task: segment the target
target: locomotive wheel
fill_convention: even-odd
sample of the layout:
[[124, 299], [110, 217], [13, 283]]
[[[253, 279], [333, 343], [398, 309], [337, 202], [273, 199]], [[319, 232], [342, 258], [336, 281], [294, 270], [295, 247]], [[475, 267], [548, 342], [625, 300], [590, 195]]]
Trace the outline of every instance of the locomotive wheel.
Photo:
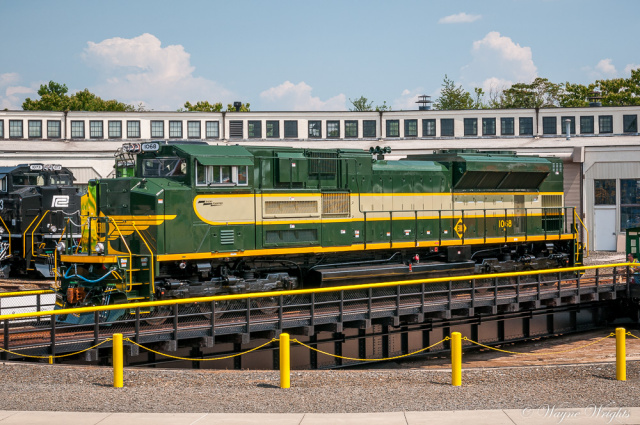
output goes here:
[[[215, 311], [214, 315], [215, 319], [221, 318], [227, 311], [232, 310], [240, 309], [241, 307], [238, 301], [215, 301]], [[211, 307], [210, 303], [202, 303], [197, 305], [201, 313], [203, 313], [205, 317], [209, 318], [211, 311]]]
[[156, 307], [154, 312], [150, 313], [150, 315], [146, 318], [144, 320], [145, 323], [152, 326], [158, 326], [163, 324], [170, 317], [168, 317], [171, 312], [170, 308], [166, 306], [159, 306], [161, 307]]

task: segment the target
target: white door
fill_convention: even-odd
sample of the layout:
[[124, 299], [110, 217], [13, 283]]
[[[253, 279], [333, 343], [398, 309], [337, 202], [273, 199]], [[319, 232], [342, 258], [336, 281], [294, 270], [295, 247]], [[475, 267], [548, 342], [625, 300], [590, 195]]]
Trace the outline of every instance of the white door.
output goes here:
[[617, 251], [616, 224], [616, 208], [608, 208], [606, 209], [594, 209], [595, 221], [595, 239], [594, 243], [596, 251]]

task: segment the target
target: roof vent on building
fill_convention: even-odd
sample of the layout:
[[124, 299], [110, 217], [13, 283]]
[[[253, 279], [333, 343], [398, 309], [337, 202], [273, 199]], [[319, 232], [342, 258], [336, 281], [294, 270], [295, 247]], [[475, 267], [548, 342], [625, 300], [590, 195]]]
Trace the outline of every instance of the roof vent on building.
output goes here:
[[419, 109], [420, 110], [429, 110], [431, 109], [431, 105], [430, 105], [432, 102], [429, 95], [421, 95], [420, 94], [419, 99], [416, 103], [420, 104]]
[[233, 104], [234, 107], [236, 112], [240, 112], [241, 111], [242, 103], [243, 102], [235, 101]]
[[601, 101], [602, 99], [601, 92], [598, 90], [594, 90], [588, 98], [590, 107], [601, 107], [602, 105]]

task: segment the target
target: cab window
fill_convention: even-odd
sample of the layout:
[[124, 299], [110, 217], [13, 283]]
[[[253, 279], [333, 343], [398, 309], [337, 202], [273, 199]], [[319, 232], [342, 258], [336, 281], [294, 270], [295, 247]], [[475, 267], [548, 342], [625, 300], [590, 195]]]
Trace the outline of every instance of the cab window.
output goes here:
[[166, 158], [144, 159], [142, 162], [142, 171], [143, 177], [169, 177], [182, 176], [186, 174], [186, 162], [181, 158], [173, 157], [171, 158]]
[[69, 175], [65, 174], [56, 174], [58, 175], [54, 175], [50, 176], [50, 180], [49, 184], [52, 185], [69, 185], [71, 184], [71, 180]]
[[196, 184], [199, 186], [210, 186], [214, 185], [221, 186], [244, 186], [248, 185], [248, 166], [207, 165], [207, 166], [197, 163], [196, 170]]
[[0, 179], [0, 191], [2, 192], [6, 192], [7, 190], [7, 180], [6, 176]]
[[27, 173], [20, 175], [14, 175], [12, 181], [14, 186], [44, 186], [45, 182], [44, 176], [34, 173]]

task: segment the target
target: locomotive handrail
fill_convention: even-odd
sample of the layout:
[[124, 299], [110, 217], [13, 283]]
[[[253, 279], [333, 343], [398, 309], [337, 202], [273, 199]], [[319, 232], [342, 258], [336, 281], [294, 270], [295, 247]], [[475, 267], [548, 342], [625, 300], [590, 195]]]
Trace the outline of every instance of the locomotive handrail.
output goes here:
[[[578, 219], [578, 220], [582, 226], [582, 227], [586, 232], [586, 251], [588, 257], [589, 249], [589, 233], [588, 229], [581, 219], [577, 213], [575, 208], [573, 209], [574, 215], [574, 217]], [[577, 230], [576, 228], [576, 232], [577, 234]]]
[[[37, 225], [33, 227], [33, 229], [31, 233], [31, 251], [33, 257], [34, 249], [34, 235], [35, 231], [40, 224], [44, 219], [46, 215], [51, 211], [47, 210], [42, 216], [42, 218], [38, 221]], [[26, 260], [26, 249], [23, 255]], [[27, 263], [27, 270], [29, 269]]]
[[366, 284], [293, 290], [252, 293], [176, 299], [105, 305], [36, 312], [19, 313], [0, 315], [0, 321], [22, 318], [59, 315], [76, 314], [104, 311], [152, 307], [184, 304], [203, 303], [218, 301], [243, 300], [254, 298], [259, 298], [302, 295], [309, 294], [363, 290], [371, 288], [397, 287], [427, 283], [450, 282], [470, 280], [493, 279], [508, 277], [556, 274], [571, 272], [582, 272], [586, 270], [597, 270], [605, 268], [631, 267], [634, 263], [621, 263], [598, 265], [515, 272], [471, 275], [465, 276], [456, 276]]
[[[140, 232], [135, 225], [135, 222], [131, 222], [133, 227], [136, 232], [140, 237], [149, 251], [151, 256], [151, 261], [149, 271], [150, 269], [151, 280], [150, 278], [151, 292], [152, 294], [155, 293], [155, 287], [154, 278], [155, 280], [154, 271], [154, 258], [153, 253], [150, 248], [146, 240]], [[131, 264], [131, 268], [133, 268], [133, 264]]]
[[[126, 292], [132, 291], [133, 275], [132, 253], [115, 220], [112, 217], [108, 216], [106, 218], [113, 223], [123, 242], [129, 253], [129, 281], [130, 285], [128, 290]], [[105, 253], [109, 244], [108, 237], [105, 237]]]
[[36, 215], [36, 216], [25, 230], [22, 237], [23, 241], [23, 253], [22, 251], [23, 258], [26, 258], [25, 254], [26, 252], [26, 239], [27, 233], [29, 230], [29, 229], [38, 218], [41, 215]]
[[9, 251], [9, 255], [11, 255], [12, 251], [11, 248], [12, 240], [11, 236], [11, 232], [9, 228], [4, 221], [0, 215], [0, 220], [2, 223], [8, 234]]

